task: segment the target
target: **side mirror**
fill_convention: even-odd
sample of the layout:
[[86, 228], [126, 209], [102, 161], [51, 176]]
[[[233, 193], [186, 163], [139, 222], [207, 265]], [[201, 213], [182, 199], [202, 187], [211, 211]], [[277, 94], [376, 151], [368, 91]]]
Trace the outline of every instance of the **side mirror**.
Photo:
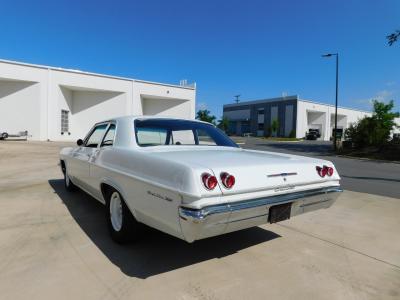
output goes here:
[[82, 139], [78, 139], [77, 142], [78, 147], [79, 146], [83, 145], [83, 140]]

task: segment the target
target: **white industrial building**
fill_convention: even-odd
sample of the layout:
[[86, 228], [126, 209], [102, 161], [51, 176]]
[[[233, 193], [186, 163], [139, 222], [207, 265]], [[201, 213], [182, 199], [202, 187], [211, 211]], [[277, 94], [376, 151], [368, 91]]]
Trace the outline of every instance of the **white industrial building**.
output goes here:
[[0, 132], [6, 132], [10, 134], [27, 131], [30, 139], [37, 140], [72, 141], [84, 136], [95, 122], [123, 115], [159, 115], [193, 119], [195, 115], [195, 98], [196, 92], [195, 85], [188, 85], [184, 82], [180, 85], [173, 85], [119, 77], [105, 75], [31, 64], [0, 60]]
[[[248, 133], [259, 136], [271, 135], [271, 125], [273, 120], [277, 120], [279, 125], [276, 135], [282, 137], [287, 137], [292, 136], [298, 138], [304, 138], [309, 129], [318, 129], [321, 135], [320, 139], [327, 141], [332, 138], [335, 120], [335, 107], [332, 105], [301, 99], [297, 95], [243, 102], [224, 105], [223, 110], [223, 114], [229, 121], [229, 133], [239, 135]], [[338, 129], [345, 130], [349, 125], [366, 116], [371, 116], [371, 112], [348, 108], [338, 107], [337, 125]]]

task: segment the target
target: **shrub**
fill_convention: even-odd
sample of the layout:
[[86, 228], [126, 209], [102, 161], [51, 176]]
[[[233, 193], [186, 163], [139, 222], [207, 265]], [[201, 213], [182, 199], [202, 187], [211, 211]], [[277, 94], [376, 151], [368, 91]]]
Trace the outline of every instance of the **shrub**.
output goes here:
[[355, 147], [360, 148], [371, 146], [381, 146], [385, 144], [389, 141], [391, 130], [396, 126], [397, 126], [394, 120], [399, 114], [391, 111], [395, 105], [392, 100], [387, 104], [374, 100], [373, 105], [374, 105], [374, 109], [372, 117], [365, 117], [354, 124], [350, 125], [348, 129], [345, 132], [345, 137], [353, 142]]

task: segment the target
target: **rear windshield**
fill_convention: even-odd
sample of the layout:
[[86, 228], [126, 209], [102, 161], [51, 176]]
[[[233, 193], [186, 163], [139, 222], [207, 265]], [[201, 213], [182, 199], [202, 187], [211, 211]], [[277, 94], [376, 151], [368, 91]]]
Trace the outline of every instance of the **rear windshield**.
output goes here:
[[144, 119], [142, 120], [135, 120], [135, 133], [137, 144], [141, 147], [167, 145], [184, 145], [217, 146], [238, 147], [235, 143], [220, 130], [212, 125], [193, 121], [183, 120], [161, 119]]

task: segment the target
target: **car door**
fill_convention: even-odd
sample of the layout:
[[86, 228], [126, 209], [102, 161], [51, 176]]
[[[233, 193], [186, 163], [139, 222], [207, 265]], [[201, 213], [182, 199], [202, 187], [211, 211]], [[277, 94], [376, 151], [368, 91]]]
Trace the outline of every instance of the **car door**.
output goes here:
[[102, 197], [100, 187], [100, 182], [103, 176], [104, 172], [102, 168], [98, 166], [98, 159], [103, 151], [110, 151], [113, 147], [116, 128], [115, 123], [111, 122], [107, 128], [106, 132], [99, 146], [99, 147], [89, 160], [89, 182], [88, 180], [89, 188], [89, 192], [95, 197], [101, 199]]
[[74, 160], [72, 168], [72, 175], [78, 185], [83, 189], [90, 193], [91, 193], [90, 184], [90, 162], [97, 153], [98, 150], [109, 123], [103, 123], [95, 125], [95, 126], [87, 137], [82, 145], [76, 149], [72, 155]]

